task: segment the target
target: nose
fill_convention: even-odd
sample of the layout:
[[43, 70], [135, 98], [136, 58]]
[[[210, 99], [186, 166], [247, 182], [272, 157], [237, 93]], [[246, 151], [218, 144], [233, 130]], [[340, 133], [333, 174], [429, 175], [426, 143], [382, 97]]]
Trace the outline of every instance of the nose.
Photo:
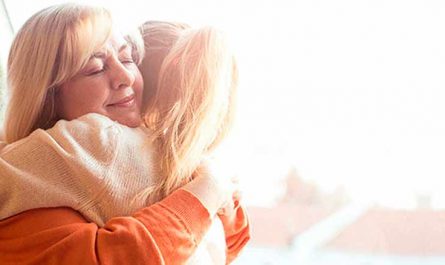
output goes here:
[[112, 72], [111, 78], [112, 82], [112, 88], [115, 89], [119, 89], [127, 87], [132, 86], [135, 81], [135, 76], [132, 71], [129, 70], [126, 65], [125, 65], [116, 58], [117, 59], [113, 59], [113, 64], [112, 62], [113, 67], [110, 67], [113, 69]]

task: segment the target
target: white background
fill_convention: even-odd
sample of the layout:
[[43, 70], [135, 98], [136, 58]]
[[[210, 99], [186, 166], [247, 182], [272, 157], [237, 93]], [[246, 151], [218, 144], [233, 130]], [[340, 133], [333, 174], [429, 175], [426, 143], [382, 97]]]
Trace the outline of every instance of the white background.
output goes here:
[[[234, 1], [127, 1], [88, 1], [107, 5], [122, 22], [130, 26], [152, 19], [164, 19], [182, 21], [197, 25], [206, 24], [216, 25], [228, 33], [238, 54], [241, 78], [238, 124], [232, 135], [227, 153], [233, 161], [231, 168], [239, 172], [245, 191], [244, 196], [246, 203], [259, 205], [270, 204], [282, 192], [282, 177], [293, 164], [302, 177], [317, 184], [327, 192], [342, 185], [351, 197], [357, 202], [374, 201], [392, 207], [414, 207], [417, 195], [430, 195], [435, 208], [445, 208], [444, 178], [445, 144], [445, 2], [438, 0], [378, 0]], [[43, 7], [60, 1], [26, 1], [6, 0], [15, 30], [33, 13]]]

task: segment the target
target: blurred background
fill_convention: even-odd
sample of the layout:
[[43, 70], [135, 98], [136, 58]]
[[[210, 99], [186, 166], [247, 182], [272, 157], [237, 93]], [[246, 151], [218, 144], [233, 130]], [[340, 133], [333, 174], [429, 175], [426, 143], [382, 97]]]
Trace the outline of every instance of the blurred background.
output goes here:
[[[252, 225], [252, 241], [234, 264], [345, 264], [389, 264], [404, 265], [445, 264], [445, 103], [445, 2], [438, 0], [291, 0], [259, 1], [172, 0], [154, 1], [143, 0], [105, 1], [87, 1], [108, 7], [125, 27], [135, 27], [147, 20], [170, 20], [186, 22], [193, 25], [215, 25], [228, 34], [237, 54], [240, 70], [239, 102], [237, 124], [220, 153], [222, 162], [230, 173], [238, 175], [244, 193], [243, 202], [248, 208]], [[5, 102], [5, 69], [8, 50], [14, 34], [30, 15], [45, 7], [62, 1], [0, 0], [0, 20], [1, 100]]]

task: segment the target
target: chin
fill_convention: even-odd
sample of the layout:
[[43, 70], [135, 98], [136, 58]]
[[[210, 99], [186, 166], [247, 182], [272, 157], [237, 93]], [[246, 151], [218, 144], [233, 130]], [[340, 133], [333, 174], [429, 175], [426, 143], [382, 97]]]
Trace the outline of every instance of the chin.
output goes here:
[[124, 125], [129, 127], [134, 128], [141, 126], [142, 122], [140, 115], [136, 116], [138, 117], [129, 117], [121, 119], [118, 119], [118, 122]]

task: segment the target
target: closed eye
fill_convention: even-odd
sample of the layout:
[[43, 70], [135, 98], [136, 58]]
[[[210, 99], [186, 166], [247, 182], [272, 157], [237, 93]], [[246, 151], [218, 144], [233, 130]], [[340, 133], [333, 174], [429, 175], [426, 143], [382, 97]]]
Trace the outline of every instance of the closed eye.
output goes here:
[[135, 61], [131, 58], [124, 58], [120, 59], [120, 62], [124, 64], [133, 64], [134, 62]]
[[89, 76], [97, 75], [105, 71], [105, 68], [104, 67], [102, 68], [88, 72], [86, 75]]

